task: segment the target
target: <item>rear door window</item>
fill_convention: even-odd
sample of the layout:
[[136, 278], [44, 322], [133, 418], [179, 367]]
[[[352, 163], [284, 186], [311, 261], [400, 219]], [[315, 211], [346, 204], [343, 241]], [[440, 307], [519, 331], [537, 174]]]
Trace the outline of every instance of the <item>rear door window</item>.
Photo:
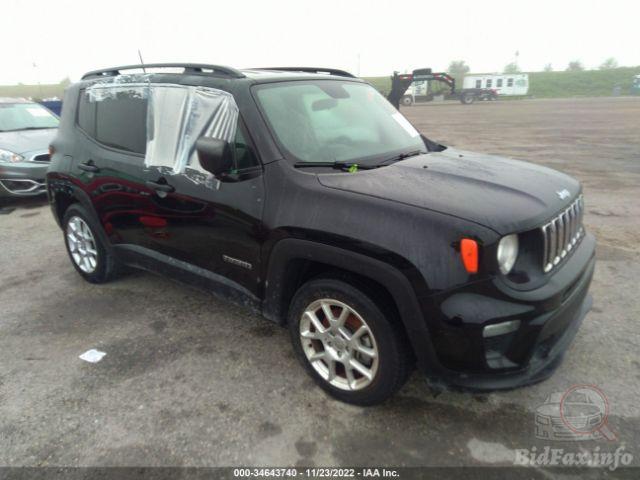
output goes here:
[[106, 146], [138, 154], [144, 154], [146, 150], [147, 134], [147, 99], [128, 91], [118, 92], [111, 96], [95, 102], [83, 90], [80, 95], [77, 122], [79, 127], [90, 136]]
[[136, 97], [127, 92], [120, 92], [113, 97], [105, 99], [97, 104], [95, 132], [95, 137], [99, 142], [111, 147], [135, 153], [144, 154], [146, 150], [147, 133], [146, 133], [147, 99]]

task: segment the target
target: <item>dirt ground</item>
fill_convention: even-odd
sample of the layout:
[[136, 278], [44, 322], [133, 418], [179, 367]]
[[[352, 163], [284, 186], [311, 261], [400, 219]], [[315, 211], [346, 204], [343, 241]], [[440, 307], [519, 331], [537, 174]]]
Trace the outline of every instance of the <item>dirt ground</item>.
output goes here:
[[[640, 175], [640, 97], [560, 100], [503, 101], [471, 105], [449, 104], [406, 107], [402, 111], [428, 137], [459, 148], [515, 157], [563, 170], [583, 181], [586, 204], [586, 226], [598, 239], [598, 263], [592, 287], [594, 306], [555, 376], [540, 384], [511, 391], [479, 395], [431, 389], [417, 373], [396, 397], [376, 408], [359, 408], [336, 402], [316, 388], [293, 357], [287, 332], [249, 313], [169, 280], [138, 272], [102, 287], [85, 283], [73, 270], [66, 255], [61, 234], [45, 204], [33, 201], [18, 205], [15, 211], [0, 216], [0, 465], [171, 465], [176, 466], [319, 465], [512, 465], [516, 449], [564, 448], [568, 452], [597, 449], [608, 452], [620, 447], [633, 456], [632, 464], [640, 466], [640, 354], [639, 301]], [[575, 384], [595, 384], [606, 396], [610, 405], [609, 426], [616, 436], [614, 441], [556, 441], [535, 439], [535, 412], [553, 393], [562, 393]], [[97, 365], [83, 362], [77, 356], [93, 347], [108, 353]], [[544, 476], [548, 473], [532, 470], [532, 477]]]

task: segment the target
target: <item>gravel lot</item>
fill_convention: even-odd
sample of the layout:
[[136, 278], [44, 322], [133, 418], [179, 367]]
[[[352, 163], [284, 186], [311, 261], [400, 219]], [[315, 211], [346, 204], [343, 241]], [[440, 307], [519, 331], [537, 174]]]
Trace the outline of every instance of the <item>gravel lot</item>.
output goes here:
[[[16, 210], [0, 217], [0, 465], [22, 466], [65, 465], [170, 465], [175, 466], [286, 465], [512, 465], [515, 449], [550, 446], [573, 451], [598, 447], [607, 452], [623, 445], [640, 466], [640, 387], [640, 302], [638, 298], [640, 218], [640, 98], [595, 99], [503, 101], [471, 105], [449, 104], [407, 107], [402, 110], [426, 136], [460, 148], [510, 156], [560, 169], [582, 180], [585, 191], [587, 228], [598, 236], [598, 264], [592, 287], [594, 306], [556, 375], [544, 383], [512, 391], [478, 395], [434, 390], [416, 373], [398, 396], [378, 408], [357, 408], [334, 401], [315, 387], [294, 358], [286, 331], [202, 292], [139, 271], [103, 287], [85, 283], [69, 264], [60, 232], [45, 203], [32, 201], [16, 205]], [[611, 410], [608, 423], [617, 436], [616, 442], [564, 442], [535, 440], [533, 416], [546, 397], [576, 384], [595, 384], [607, 395]], [[93, 347], [108, 353], [97, 365], [81, 361], [77, 356]]]

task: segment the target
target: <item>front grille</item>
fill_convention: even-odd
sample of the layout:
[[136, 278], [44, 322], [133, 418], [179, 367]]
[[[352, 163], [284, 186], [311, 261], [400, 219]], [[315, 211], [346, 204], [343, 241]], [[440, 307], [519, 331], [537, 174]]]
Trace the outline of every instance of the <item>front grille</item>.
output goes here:
[[584, 233], [582, 224], [584, 203], [581, 194], [571, 205], [548, 223], [541, 227], [544, 242], [543, 265], [543, 269], [545, 273], [550, 271], [577, 245]]
[[36, 162], [50, 162], [50, 155], [47, 153], [41, 153], [43, 154], [38, 154], [33, 156], [31, 159], [31, 161]]

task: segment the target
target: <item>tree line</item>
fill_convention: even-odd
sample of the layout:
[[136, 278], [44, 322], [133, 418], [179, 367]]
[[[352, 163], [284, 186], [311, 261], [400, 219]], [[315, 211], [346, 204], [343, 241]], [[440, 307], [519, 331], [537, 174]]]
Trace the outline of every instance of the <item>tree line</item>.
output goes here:
[[[454, 60], [449, 65], [447, 72], [454, 77], [461, 77], [470, 72], [470, 66], [463, 60]], [[618, 68], [619, 65], [617, 61], [614, 57], [609, 57], [600, 64], [598, 68], [601, 70], [608, 70]], [[581, 60], [571, 60], [568, 64], [564, 71], [584, 71], [585, 67]], [[509, 74], [520, 73], [521, 70], [516, 60], [507, 64], [503, 69], [503, 73]], [[547, 63], [544, 68], [545, 72], [555, 71], [551, 63]]]

